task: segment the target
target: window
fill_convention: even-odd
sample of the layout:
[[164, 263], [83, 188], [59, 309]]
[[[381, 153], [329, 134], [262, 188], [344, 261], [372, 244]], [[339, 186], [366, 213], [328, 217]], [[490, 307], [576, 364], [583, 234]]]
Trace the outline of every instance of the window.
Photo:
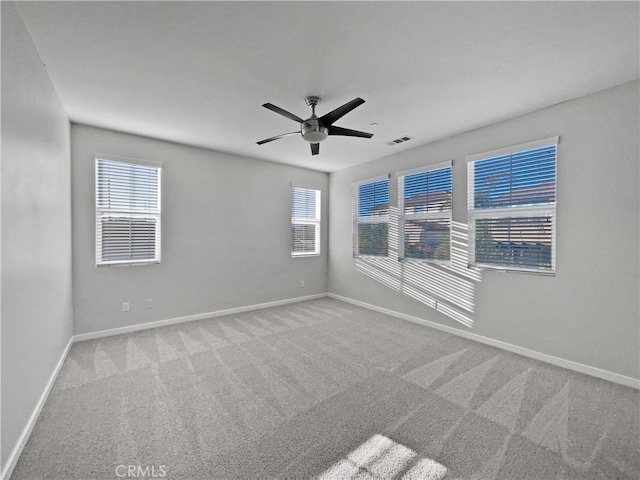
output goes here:
[[400, 246], [399, 253], [399, 259], [416, 259], [430, 261], [449, 261], [451, 246], [452, 194], [452, 172], [451, 161], [424, 168], [399, 174], [398, 183], [399, 229]]
[[389, 179], [386, 175], [384, 178], [379, 177], [375, 179], [357, 183], [353, 185], [353, 249], [354, 256], [388, 256], [389, 189]]
[[291, 201], [292, 219], [291, 217], [292, 235], [291, 253], [292, 257], [313, 256], [320, 255], [321, 191], [314, 189], [292, 186]]
[[160, 203], [161, 165], [149, 163], [96, 156], [96, 264], [100, 266], [160, 263]]
[[555, 269], [556, 183], [556, 155], [558, 136], [523, 145], [468, 157], [468, 208], [470, 264], [474, 266], [507, 270], [553, 274]]

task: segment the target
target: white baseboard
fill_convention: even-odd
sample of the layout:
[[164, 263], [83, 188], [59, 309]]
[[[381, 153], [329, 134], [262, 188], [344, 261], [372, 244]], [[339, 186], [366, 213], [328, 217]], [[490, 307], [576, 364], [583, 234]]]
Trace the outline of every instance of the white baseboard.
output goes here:
[[311, 295], [246, 306], [211, 312], [180, 317], [150, 322], [123, 327], [116, 328], [81, 334], [74, 335], [73, 342], [89, 340], [142, 330], [149, 329], [193, 321], [256, 310], [288, 304], [326, 297], [326, 293]]
[[0, 474], [0, 480], [9, 480], [11, 475], [32, 431], [51, 390], [68, 354], [73, 343], [125, 333], [170, 325], [250, 311], [327, 297], [326, 293], [305, 296], [264, 303], [205, 313], [140, 324], [88, 333], [75, 335], [71, 337], [58, 362], [31, 416], [10, 456], [6, 465]]
[[508, 343], [426, 320], [416, 317], [335, 294], [328, 292], [327, 297], [336, 299], [405, 320], [469, 339], [537, 360], [602, 379], [640, 390], [640, 380], [565, 359], [546, 354]]
[[31, 433], [73, 343], [86, 340], [99, 338], [147, 329], [244, 312], [327, 297], [339, 300], [398, 318], [473, 340], [528, 357], [633, 388], [640, 389], [640, 380], [564, 359], [545, 354], [497, 340], [457, 329], [381, 307], [331, 293], [319, 294], [282, 300], [212, 312], [181, 317], [118, 328], [76, 335], [72, 336], [64, 350], [35, 408], [16, 445], [10, 455], [7, 463], [0, 475], [0, 480], [9, 480], [14, 468]]
[[44, 390], [39, 399], [18, 441], [10, 455], [6, 464], [0, 475], [0, 480], [9, 480], [10, 477], [25, 446], [40, 414], [44, 405], [55, 382], [74, 341], [72, 336], [68, 342], [46, 385]]

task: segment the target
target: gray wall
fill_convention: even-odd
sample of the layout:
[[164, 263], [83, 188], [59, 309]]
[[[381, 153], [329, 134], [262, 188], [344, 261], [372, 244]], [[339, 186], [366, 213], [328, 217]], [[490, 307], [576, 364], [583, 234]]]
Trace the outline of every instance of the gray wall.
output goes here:
[[1, 419], [2, 469], [6, 468], [8, 458], [18, 441], [72, 334], [71, 267], [71, 216], [69, 123], [44, 67], [13, 3], [2, 1], [2, 71], [1, 84], [2, 106], [1, 225], [2, 229], [1, 312], [2, 323], [1, 356]]
[[[81, 125], [72, 125], [73, 240], [74, 332], [78, 334], [234, 308], [327, 292], [327, 264], [328, 174], [235, 156]], [[162, 263], [158, 265], [95, 268], [94, 153], [99, 153], [163, 163], [162, 220]], [[318, 187], [322, 190], [323, 238], [320, 257], [292, 259], [290, 255], [291, 182]], [[121, 303], [130, 302], [130, 312], [121, 312]], [[153, 309], [145, 309], [145, 299], [153, 299]], [[306, 287], [299, 287], [302, 279]]]
[[[329, 292], [522, 347], [634, 378], [639, 378], [639, 248], [639, 83], [633, 82], [624, 85], [538, 111], [497, 124], [331, 174]], [[557, 275], [553, 277], [485, 271], [481, 273], [466, 269], [466, 155], [518, 144], [559, 134], [557, 186]], [[386, 173], [392, 173], [450, 159], [454, 161], [454, 260], [449, 268], [399, 263], [395, 260], [352, 259], [351, 182]], [[392, 208], [397, 206], [397, 176], [391, 175]], [[432, 298], [438, 301], [439, 311], [426, 305]]]

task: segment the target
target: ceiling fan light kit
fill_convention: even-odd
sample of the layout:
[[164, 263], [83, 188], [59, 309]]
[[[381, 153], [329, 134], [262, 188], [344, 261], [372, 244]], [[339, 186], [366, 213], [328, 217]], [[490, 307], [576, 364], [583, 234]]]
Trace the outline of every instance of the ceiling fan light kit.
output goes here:
[[308, 119], [304, 120], [297, 116], [281, 108], [269, 103], [263, 104], [263, 107], [297, 122], [300, 124], [300, 130], [295, 132], [289, 132], [265, 139], [257, 142], [258, 146], [283, 137], [299, 133], [303, 139], [311, 144], [311, 150], [313, 156], [319, 154], [319, 143], [325, 140], [329, 135], [350, 136], [364, 138], [371, 138], [373, 134], [365, 132], [334, 126], [333, 123], [360, 105], [365, 102], [362, 98], [357, 98], [339, 107], [325, 115], [318, 117], [315, 112], [316, 106], [321, 102], [321, 98], [317, 96], [309, 96], [305, 98], [306, 104], [312, 108], [312, 114]]

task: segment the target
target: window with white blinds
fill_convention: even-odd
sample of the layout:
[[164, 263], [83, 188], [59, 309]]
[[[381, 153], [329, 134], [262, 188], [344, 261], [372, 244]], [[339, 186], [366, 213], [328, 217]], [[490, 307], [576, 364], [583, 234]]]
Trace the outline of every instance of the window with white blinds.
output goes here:
[[450, 261], [451, 241], [452, 199], [452, 162], [446, 162], [412, 171], [400, 173], [398, 179], [399, 235], [400, 240], [399, 251], [399, 259], [407, 259], [440, 262]]
[[468, 157], [468, 195], [469, 255], [470, 265], [487, 268], [548, 274], [555, 273], [556, 187], [556, 168], [558, 136], [518, 146]]
[[162, 165], [150, 163], [96, 156], [96, 266], [128, 265], [156, 263], [160, 263], [160, 244], [161, 209], [160, 198]]
[[385, 176], [353, 184], [352, 202], [353, 214], [353, 256], [388, 256], [389, 195], [389, 177]]
[[321, 190], [292, 186], [291, 195], [291, 216], [292, 234], [291, 253], [292, 257], [316, 256], [320, 255], [320, 244], [321, 238], [320, 234], [321, 218]]

